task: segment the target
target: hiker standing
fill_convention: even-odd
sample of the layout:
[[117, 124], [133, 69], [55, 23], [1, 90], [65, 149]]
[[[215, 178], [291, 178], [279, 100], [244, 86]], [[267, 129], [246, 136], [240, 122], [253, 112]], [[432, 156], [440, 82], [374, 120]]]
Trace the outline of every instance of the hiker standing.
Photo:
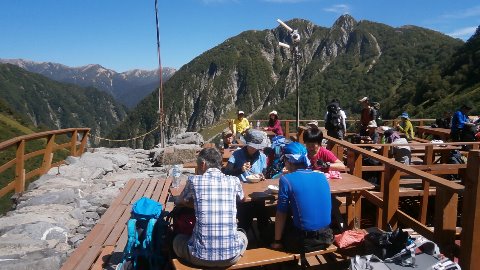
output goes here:
[[[345, 123], [346, 116], [345, 112], [340, 108], [340, 103], [338, 99], [333, 99], [327, 107], [327, 111], [324, 118], [325, 122], [325, 127], [327, 131], [327, 135], [336, 139], [343, 140], [346, 132], [346, 121]], [[334, 144], [330, 140], [327, 144], [327, 149], [331, 150]]]
[[360, 126], [359, 135], [362, 136], [367, 136], [369, 135], [368, 128], [370, 122], [371, 124], [371, 121], [375, 121], [377, 112], [374, 108], [370, 106], [370, 102], [368, 97], [364, 97], [358, 101], [361, 103], [362, 108], [360, 122]]

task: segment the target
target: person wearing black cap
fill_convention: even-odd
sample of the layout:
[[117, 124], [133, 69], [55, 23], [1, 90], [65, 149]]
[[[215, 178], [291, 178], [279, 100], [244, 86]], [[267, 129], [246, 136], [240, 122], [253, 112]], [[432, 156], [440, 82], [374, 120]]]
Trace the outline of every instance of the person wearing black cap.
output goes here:
[[468, 104], [465, 104], [460, 107], [460, 109], [455, 112], [452, 118], [451, 127], [451, 131], [450, 136], [452, 141], [457, 142], [464, 141], [466, 140], [464, 140], [467, 134], [473, 125], [473, 123], [469, 120], [468, 113], [472, 110], [472, 106]]

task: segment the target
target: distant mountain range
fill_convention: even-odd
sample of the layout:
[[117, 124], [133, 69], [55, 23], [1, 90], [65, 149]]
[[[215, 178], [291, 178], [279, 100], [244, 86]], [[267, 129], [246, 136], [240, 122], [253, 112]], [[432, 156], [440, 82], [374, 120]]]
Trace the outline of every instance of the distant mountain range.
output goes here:
[[[156, 89], [159, 85], [159, 79], [157, 70], [153, 70], [149, 71], [136, 69], [120, 73], [105, 68], [100, 65], [94, 64], [78, 67], [69, 67], [61, 64], [49, 62], [35, 62], [22, 59], [0, 59], [0, 63], [7, 63], [16, 65], [28, 71], [40, 74], [52, 79], [60, 82], [69, 83], [84, 87], [93, 87], [111, 94], [116, 100], [130, 108], [134, 107], [141, 100]], [[165, 81], [173, 75], [176, 70], [172, 68], [163, 68], [163, 78]]]
[[[358, 99], [364, 96], [381, 103], [381, 112], [384, 118], [395, 118], [405, 110], [415, 117], [432, 117], [441, 116], [445, 110], [452, 111], [477, 90], [480, 78], [476, 72], [478, 68], [478, 44], [478, 37], [467, 43], [435, 31], [415, 26], [394, 27], [365, 20], [357, 21], [349, 15], [341, 15], [330, 28], [318, 26], [306, 20], [296, 19], [286, 22], [293, 28], [298, 30], [302, 38], [299, 47], [301, 55], [298, 74], [301, 96], [300, 119], [322, 119], [327, 105], [332, 98], [339, 98], [342, 106], [350, 118], [357, 117], [360, 111]], [[274, 29], [246, 31], [201, 54], [176, 72], [165, 85], [165, 112], [168, 138], [183, 131], [198, 131], [230, 118], [234, 118], [236, 109], [244, 110], [250, 119], [265, 119], [271, 109], [278, 110], [281, 119], [295, 119], [296, 112], [295, 83], [295, 68], [289, 51], [279, 47], [278, 42], [290, 43], [288, 33], [280, 26]], [[155, 113], [158, 106], [158, 94], [154, 92], [140, 103], [129, 115], [126, 121], [111, 134], [118, 138], [131, 137], [149, 130], [158, 125], [158, 117]], [[130, 146], [149, 148], [160, 139], [157, 133], [136, 142]], [[448, 71], [450, 67], [467, 70], [459, 73]], [[455, 59], [461, 59], [460, 63], [454, 65]], [[477, 101], [478, 93], [472, 101]]]
[[[8, 119], [3, 123], [10, 125], [11, 134], [15, 135], [16, 130], [26, 133], [20, 128], [13, 127], [31, 126], [37, 129], [57, 129], [73, 127], [91, 127], [93, 135], [103, 136], [124, 120], [126, 116], [126, 108], [114, 100], [111, 95], [92, 87], [82, 88], [72, 84], [61, 83], [50, 79], [42, 75], [30, 72], [11, 64], [0, 64], [0, 118], [4, 115], [14, 119], [22, 125], [14, 124]], [[9, 137], [0, 136], [5, 139]]]

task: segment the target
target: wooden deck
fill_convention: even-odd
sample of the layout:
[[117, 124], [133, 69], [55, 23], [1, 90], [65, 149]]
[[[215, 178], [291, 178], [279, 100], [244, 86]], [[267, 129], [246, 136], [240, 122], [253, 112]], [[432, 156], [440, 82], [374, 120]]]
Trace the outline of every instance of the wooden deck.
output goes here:
[[127, 241], [127, 236], [126, 223], [130, 217], [130, 213], [132, 205], [135, 201], [144, 196], [160, 202], [168, 209], [171, 205], [167, 203], [169, 198], [168, 190], [171, 182], [170, 178], [165, 179], [133, 179], [127, 182], [124, 188], [119, 195], [112, 203], [106, 212], [88, 235], [74, 252], [69, 257], [60, 270], [66, 270], [73, 269], [77, 270], [86, 269], [102, 269], [119, 263], [123, 257], [123, 250]]

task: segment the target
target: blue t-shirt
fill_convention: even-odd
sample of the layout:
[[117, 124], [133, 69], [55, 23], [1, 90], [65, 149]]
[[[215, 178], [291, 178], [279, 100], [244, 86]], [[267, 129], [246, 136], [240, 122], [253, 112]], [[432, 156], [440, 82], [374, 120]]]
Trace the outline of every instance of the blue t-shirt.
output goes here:
[[468, 116], [463, 113], [463, 112], [459, 110], [455, 112], [452, 118], [451, 129], [453, 131], [460, 130], [464, 128], [465, 123], [469, 122], [469, 120]]
[[286, 213], [290, 207], [292, 211], [294, 225], [299, 229], [307, 231], [314, 231], [328, 227], [331, 222], [331, 210], [332, 206], [330, 188], [328, 181], [324, 173], [308, 170], [298, 170], [294, 172], [284, 175], [280, 179], [277, 211]]
[[[225, 171], [226, 174], [237, 176], [243, 183], [247, 181], [245, 177], [252, 174], [256, 174], [263, 173], [267, 166], [266, 155], [260, 151], [257, 151], [251, 158], [248, 154], [247, 151], [246, 146], [233, 152], [227, 163], [233, 163], [233, 169], [229, 171]], [[241, 172], [242, 165], [248, 161], [251, 165], [251, 169], [247, 172]]]

